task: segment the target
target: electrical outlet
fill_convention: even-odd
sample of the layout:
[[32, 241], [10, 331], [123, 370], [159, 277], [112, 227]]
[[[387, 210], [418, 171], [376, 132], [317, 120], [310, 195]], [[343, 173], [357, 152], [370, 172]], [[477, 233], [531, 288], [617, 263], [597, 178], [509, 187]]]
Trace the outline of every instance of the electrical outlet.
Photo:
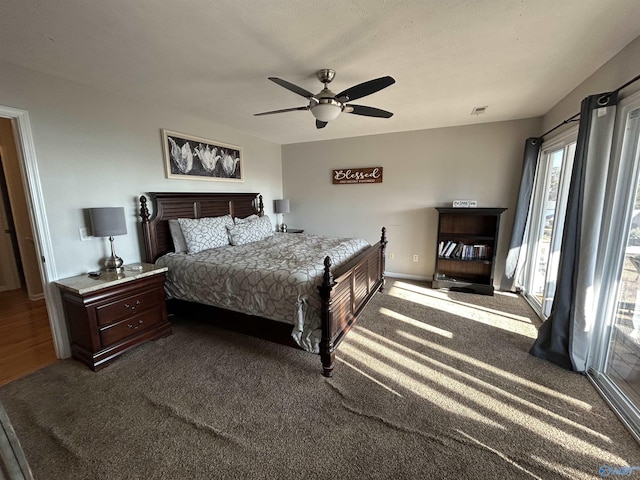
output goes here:
[[388, 254], [388, 258], [389, 260], [393, 260], [394, 258], [394, 253], [392, 252]]
[[419, 256], [416, 254], [414, 254], [413, 257], [413, 262], [418, 262], [419, 260]]
[[94, 238], [92, 236], [88, 234], [88, 229], [85, 227], [81, 227], [83, 228], [79, 228], [79, 232], [81, 241], [88, 241], [92, 238]]

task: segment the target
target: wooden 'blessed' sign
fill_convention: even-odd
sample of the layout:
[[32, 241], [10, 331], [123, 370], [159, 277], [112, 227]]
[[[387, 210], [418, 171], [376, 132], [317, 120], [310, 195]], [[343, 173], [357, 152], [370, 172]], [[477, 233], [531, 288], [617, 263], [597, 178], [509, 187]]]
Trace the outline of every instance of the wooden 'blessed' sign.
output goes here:
[[357, 168], [339, 169], [333, 170], [333, 184], [350, 184], [373, 183], [382, 183], [383, 173], [383, 167], [369, 167], [367, 168]]

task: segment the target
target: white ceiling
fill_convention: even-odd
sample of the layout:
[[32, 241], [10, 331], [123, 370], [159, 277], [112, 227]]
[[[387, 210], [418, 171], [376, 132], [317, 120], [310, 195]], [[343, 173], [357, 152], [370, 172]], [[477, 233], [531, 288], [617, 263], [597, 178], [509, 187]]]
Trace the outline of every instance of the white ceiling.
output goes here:
[[[1, 0], [0, 5], [0, 59], [127, 97], [141, 97], [149, 102], [165, 104], [280, 144], [533, 117], [544, 113], [640, 34], [640, 10], [637, 0], [267, 0]], [[255, 117], [256, 112], [307, 105], [305, 99], [267, 80], [274, 75], [316, 93], [323, 87], [315, 78], [316, 69], [333, 67], [338, 73], [330, 86], [335, 93], [364, 81], [389, 74], [397, 80], [394, 85], [355, 102], [395, 112], [391, 120], [344, 114], [319, 131], [310, 112], [302, 111]], [[484, 115], [471, 116], [473, 107], [488, 105]]]

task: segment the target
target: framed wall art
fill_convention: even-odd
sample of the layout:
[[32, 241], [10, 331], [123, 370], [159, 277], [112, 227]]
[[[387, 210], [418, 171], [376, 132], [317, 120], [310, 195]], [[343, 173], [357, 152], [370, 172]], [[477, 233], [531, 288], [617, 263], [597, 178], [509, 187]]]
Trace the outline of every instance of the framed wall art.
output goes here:
[[167, 178], [183, 179], [244, 182], [244, 171], [242, 157], [242, 148], [232, 145], [162, 129], [162, 137], [166, 174]]

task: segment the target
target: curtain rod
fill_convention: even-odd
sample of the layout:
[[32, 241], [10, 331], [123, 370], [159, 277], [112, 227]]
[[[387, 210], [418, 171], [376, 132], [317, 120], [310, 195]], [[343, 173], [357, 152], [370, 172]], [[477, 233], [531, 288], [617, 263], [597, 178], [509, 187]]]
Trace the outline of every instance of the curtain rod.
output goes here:
[[540, 138], [542, 138], [559, 128], [564, 125], [571, 122], [578, 121], [580, 120], [576, 118], [580, 115], [580, 112], [579, 112], [575, 114], [549, 130], [540, 136]]
[[[549, 130], [539, 137], [542, 138], [564, 125], [571, 122], [580, 120], [576, 118], [580, 115], [580, 111]], [[637, 76], [611, 92], [612, 93], [617, 93], [623, 89], [634, 83], [640, 79], [640, 75]]]
[[611, 93], [617, 93], [621, 90], [634, 83], [639, 80], [640, 80], [640, 75], [638, 75], [631, 80], [619, 87]]

